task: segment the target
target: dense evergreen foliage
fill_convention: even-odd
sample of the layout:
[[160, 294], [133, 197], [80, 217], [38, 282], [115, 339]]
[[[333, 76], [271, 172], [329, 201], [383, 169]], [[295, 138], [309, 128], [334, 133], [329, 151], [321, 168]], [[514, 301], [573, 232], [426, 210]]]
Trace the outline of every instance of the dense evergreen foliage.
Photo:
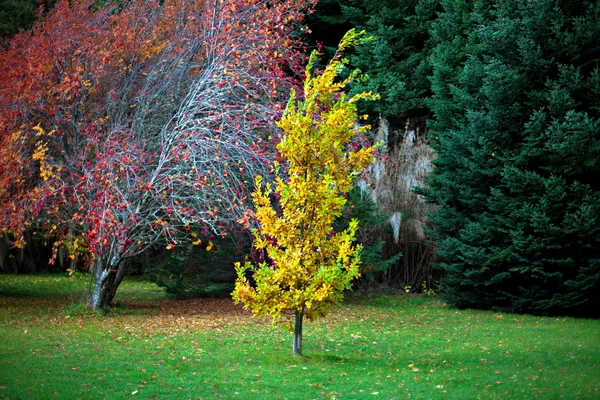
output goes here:
[[155, 282], [159, 286], [165, 288], [166, 293], [180, 299], [194, 297], [228, 297], [233, 289], [236, 276], [235, 271], [232, 266], [240, 257], [240, 249], [249, 249], [248, 238], [237, 234], [235, 238], [214, 238], [214, 248], [207, 251], [206, 246], [191, 246], [170, 251], [164, 251], [153, 256], [153, 261], [150, 266], [141, 269], [145, 277]]
[[463, 307], [477, 307], [536, 313], [585, 313], [598, 304], [600, 272], [600, 52], [600, 4], [596, 2], [546, 0], [532, 1], [512, 1], [443, 2], [444, 10], [434, 24], [432, 35], [438, 43], [432, 57], [433, 69], [432, 83], [434, 95], [431, 103], [436, 119], [429, 134], [435, 138], [438, 157], [427, 194], [431, 200], [443, 206], [433, 217], [441, 267], [448, 272], [441, 291], [448, 302]]
[[337, 37], [351, 26], [361, 30], [366, 30], [374, 39], [357, 48], [350, 60], [352, 66], [360, 69], [371, 77], [368, 81], [354, 83], [351, 90], [353, 94], [365, 91], [371, 91], [381, 94], [382, 100], [374, 103], [366, 102], [363, 106], [365, 111], [386, 117], [402, 128], [408, 118], [424, 118], [430, 114], [426, 101], [430, 94], [430, 83], [428, 78], [431, 72], [428, 56], [431, 50], [428, 29], [435, 17], [439, 6], [439, 0], [321, 0], [317, 6], [317, 11], [308, 20], [315, 39], [328, 46], [333, 38]]
[[[322, 44], [327, 55], [333, 40], [352, 27], [366, 31], [373, 39], [360, 46], [348, 57], [352, 67], [360, 69], [369, 76], [369, 80], [354, 83], [348, 87], [351, 95], [370, 90], [381, 95], [379, 102], [360, 102], [359, 109], [370, 116], [370, 122], [379, 128], [374, 134], [373, 140], [387, 143], [366, 181], [365, 187], [375, 202], [374, 206], [385, 217], [379, 224], [373, 225], [364, 214], [360, 216], [362, 236], [358, 239], [368, 249], [372, 249], [379, 261], [365, 263], [376, 267], [363, 270], [365, 281], [372, 280], [378, 284], [406, 287], [410, 286], [419, 292], [424, 280], [430, 282], [437, 279], [431, 272], [432, 246], [427, 242], [422, 227], [428, 224], [423, 201], [409, 190], [416, 180], [416, 176], [430, 165], [426, 155], [412, 150], [426, 148], [426, 120], [432, 116], [427, 99], [431, 96], [431, 66], [429, 59], [433, 43], [430, 36], [430, 27], [441, 8], [438, 0], [320, 0], [314, 13], [307, 20], [312, 33], [312, 39]], [[420, 157], [421, 166], [411, 165], [415, 156]]]
[[[30, 28], [35, 21], [39, 11], [46, 11], [51, 8], [55, 1], [53, 0], [0, 0], [0, 39], [10, 37], [22, 30]], [[43, 5], [42, 9], [38, 8]]]
[[390, 269], [403, 257], [401, 252], [390, 255], [385, 253], [386, 238], [390, 238], [392, 229], [388, 222], [388, 217], [379, 208], [375, 202], [358, 187], [354, 187], [347, 195], [347, 202], [341, 217], [336, 220], [334, 227], [335, 232], [341, 232], [347, 229], [353, 219], [360, 221], [356, 236], [357, 242], [364, 246], [360, 254], [361, 262], [361, 276], [354, 284], [359, 287], [364, 287], [375, 282], [384, 284], [390, 282]]
[[345, 29], [355, 26], [374, 36], [374, 40], [357, 49], [350, 62], [371, 76], [369, 81], [355, 84], [352, 90], [375, 90], [383, 96], [381, 102], [365, 105], [365, 111], [388, 118], [396, 130], [408, 120], [428, 119], [429, 135], [438, 157], [429, 188], [423, 190], [429, 200], [443, 207], [431, 217], [436, 227], [433, 233], [438, 250], [438, 267], [446, 272], [441, 291], [446, 301], [459, 306], [541, 313], [588, 313], [597, 301], [600, 275], [600, 92], [600, 47], [597, 40], [600, 33], [600, 7], [597, 2], [547, 0], [535, 1], [510, 0], [506, 1], [402, 0], [322, 0], [310, 20], [314, 37], [327, 46], [329, 37], [335, 38]]

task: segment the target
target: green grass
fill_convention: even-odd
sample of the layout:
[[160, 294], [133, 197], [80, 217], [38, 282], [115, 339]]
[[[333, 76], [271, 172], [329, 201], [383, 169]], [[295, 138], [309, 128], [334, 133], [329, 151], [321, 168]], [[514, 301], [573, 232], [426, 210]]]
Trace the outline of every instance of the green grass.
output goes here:
[[117, 296], [120, 302], [115, 310], [104, 315], [87, 311], [81, 302], [87, 286], [87, 277], [27, 276], [0, 275], [0, 399], [123, 399], [128, 398], [215, 399], [405, 399], [543, 398], [591, 399], [600, 397], [600, 321], [568, 318], [548, 318], [451, 309], [434, 299], [396, 295], [352, 295], [345, 304], [325, 320], [305, 325], [304, 358], [291, 356], [291, 334], [272, 328], [268, 321], [251, 317], [228, 299], [199, 299], [180, 301], [166, 298], [157, 287], [148, 282], [126, 281]]

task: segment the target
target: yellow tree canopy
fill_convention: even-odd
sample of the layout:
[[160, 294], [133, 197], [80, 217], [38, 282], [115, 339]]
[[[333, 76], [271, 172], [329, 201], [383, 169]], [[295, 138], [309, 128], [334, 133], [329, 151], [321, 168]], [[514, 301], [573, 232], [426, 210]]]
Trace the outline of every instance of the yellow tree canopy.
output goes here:
[[[355, 71], [346, 79], [340, 79], [339, 75], [347, 61], [338, 54], [344, 48], [364, 39], [364, 33], [349, 31], [341, 42], [338, 53], [319, 76], [312, 73], [317, 53], [312, 54], [308, 65], [304, 87], [304, 100], [298, 100], [293, 91], [279, 126], [285, 133], [277, 149], [288, 164], [287, 174], [282, 174], [278, 164], [274, 166], [277, 176], [274, 186], [263, 183], [262, 176], [257, 178], [253, 200], [260, 229], [255, 231], [255, 248], [265, 250], [271, 263], [236, 265], [238, 277], [233, 295], [234, 301], [243, 303], [255, 315], [272, 316], [275, 322], [291, 322], [287, 317], [299, 312], [311, 320], [326, 315], [333, 305], [338, 304], [343, 298], [343, 291], [349, 287], [352, 280], [359, 276], [360, 246], [352, 246], [359, 221], [353, 219], [345, 231], [337, 233], [333, 232], [333, 222], [342, 214], [346, 201], [345, 195], [351, 188], [356, 177], [373, 161], [374, 149], [370, 147], [352, 151], [349, 145], [357, 132], [365, 132], [370, 126], [358, 127], [357, 100], [376, 98], [369, 92], [350, 97], [340, 92], [349, 82], [360, 77], [359, 71]], [[247, 270], [252, 272], [255, 285], [251, 285], [246, 276]], [[273, 202], [273, 192], [277, 193], [278, 207]]]

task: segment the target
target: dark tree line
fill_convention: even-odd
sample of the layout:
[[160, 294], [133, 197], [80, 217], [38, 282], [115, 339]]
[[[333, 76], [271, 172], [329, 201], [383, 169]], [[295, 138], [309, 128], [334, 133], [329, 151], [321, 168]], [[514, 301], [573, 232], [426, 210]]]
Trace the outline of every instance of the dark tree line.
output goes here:
[[445, 273], [440, 287], [444, 300], [460, 307], [473, 307], [545, 314], [594, 314], [599, 295], [600, 267], [600, 42], [600, 3], [592, 1], [522, 0], [492, 1], [406, 0], [399, 1], [322, 0], [313, 16], [313, 34], [327, 45], [326, 35], [334, 35], [352, 25], [365, 29], [376, 38], [358, 50], [350, 61], [371, 76], [370, 81], [356, 85], [353, 90], [373, 89], [382, 94], [382, 101], [366, 108], [400, 127], [408, 121], [426, 121], [429, 141], [436, 151], [435, 169], [419, 192], [441, 209], [429, 216], [434, 227], [428, 232], [437, 249], [435, 268]]

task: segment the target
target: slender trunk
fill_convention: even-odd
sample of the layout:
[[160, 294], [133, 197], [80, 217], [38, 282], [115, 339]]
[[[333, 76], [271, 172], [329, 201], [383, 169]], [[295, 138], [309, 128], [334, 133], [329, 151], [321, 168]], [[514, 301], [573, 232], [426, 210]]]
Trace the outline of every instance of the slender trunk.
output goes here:
[[69, 267], [70, 268], [72, 272], [77, 271], [77, 257], [71, 258]]
[[37, 250], [37, 244], [30, 231], [26, 231], [24, 234], [27, 245], [23, 249], [25, 253], [24, 255], [26, 262], [27, 268], [26, 272], [31, 273], [37, 273], [37, 261], [35, 255], [40, 253]]
[[25, 268], [25, 251], [24, 247], [22, 247], [18, 249], [18, 263], [20, 272], [27, 272]]
[[57, 252], [57, 257], [59, 264], [61, 272], [65, 269], [64, 266], [65, 262], [65, 255], [66, 251], [65, 247], [61, 245], [58, 249]]
[[298, 356], [302, 356], [302, 330], [303, 316], [303, 311], [296, 310], [295, 313], [294, 339], [293, 344], [293, 354]]
[[4, 260], [8, 261], [8, 255], [10, 247], [8, 236], [7, 234], [3, 234], [0, 238], [0, 272], [8, 272], [8, 263]]

